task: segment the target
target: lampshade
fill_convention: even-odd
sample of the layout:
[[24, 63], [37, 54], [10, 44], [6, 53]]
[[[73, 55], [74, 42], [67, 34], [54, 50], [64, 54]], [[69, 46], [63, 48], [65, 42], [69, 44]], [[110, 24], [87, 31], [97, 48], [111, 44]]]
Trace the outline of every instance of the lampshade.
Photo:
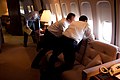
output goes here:
[[51, 14], [50, 10], [44, 10], [41, 16], [41, 17], [40, 21], [45, 22], [50, 22], [51, 20]]

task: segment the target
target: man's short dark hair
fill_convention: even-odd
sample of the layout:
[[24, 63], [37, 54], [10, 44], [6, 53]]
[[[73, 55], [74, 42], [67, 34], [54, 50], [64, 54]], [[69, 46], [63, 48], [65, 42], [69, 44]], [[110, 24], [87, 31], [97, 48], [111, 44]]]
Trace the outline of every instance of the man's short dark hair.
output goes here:
[[68, 14], [66, 19], [68, 20], [69, 18], [70, 20], [73, 15], [75, 18], [75, 14], [74, 13], [70, 13]]
[[45, 9], [41, 9], [40, 11], [39, 9], [39, 14], [42, 14], [44, 10]]
[[80, 16], [79, 21], [85, 21], [89, 19], [84, 15], [81, 15], [83, 16]]

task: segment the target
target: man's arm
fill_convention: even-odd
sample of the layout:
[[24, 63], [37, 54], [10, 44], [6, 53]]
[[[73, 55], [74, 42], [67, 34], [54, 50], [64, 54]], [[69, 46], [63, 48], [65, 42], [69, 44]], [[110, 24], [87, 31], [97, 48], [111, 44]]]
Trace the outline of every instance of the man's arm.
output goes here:
[[88, 26], [85, 31], [85, 37], [89, 39], [91, 42], [91, 40], [95, 40], [95, 38], [91, 31], [91, 30]]

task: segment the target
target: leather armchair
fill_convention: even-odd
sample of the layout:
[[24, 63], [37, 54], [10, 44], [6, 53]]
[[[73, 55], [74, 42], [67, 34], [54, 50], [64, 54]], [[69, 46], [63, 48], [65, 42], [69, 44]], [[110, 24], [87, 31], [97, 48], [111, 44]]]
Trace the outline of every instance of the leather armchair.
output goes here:
[[[63, 80], [89, 80], [90, 77], [95, 75], [99, 73], [99, 67], [103, 65], [108, 65], [105, 67], [110, 66], [111, 63], [109, 62], [117, 59], [116, 58], [116, 57], [118, 49], [116, 46], [109, 44], [107, 44], [96, 40], [94, 41], [88, 42], [86, 45], [85, 42], [83, 42], [79, 50], [76, 54], [76, 59], [74, 67], [72, 70], [64, 71], [62, 74], [62, 76]], [[109, 63], [107, 63], [108, 61]]]

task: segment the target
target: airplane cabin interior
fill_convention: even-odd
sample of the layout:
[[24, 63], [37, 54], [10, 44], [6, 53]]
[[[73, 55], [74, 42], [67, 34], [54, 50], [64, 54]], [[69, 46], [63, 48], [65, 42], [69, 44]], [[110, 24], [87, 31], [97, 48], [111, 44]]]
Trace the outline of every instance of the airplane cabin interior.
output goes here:
[[[0, 0], [0, 80], [120, 80], [120, 0]], [[39, 63], [41, 65], [36, 69], [32, 68], [31, 65], [37, 55], [41, 53], [42, 54], [41, 50], [45, 51], [44, 50], [44, 44], [45, 38], [53, 47], [53, 42], [55, 43], [54, 39], [49, 40], [51, 37], [46, 38], [47, 32], [50, 32], [48, 27], [57, 26], [60, 22], [60, 20], [65, 19], [67, 22], [67, 17], [69, 13], [75, 14], [74, 21], [71, 22], [66, 30], [60, 33], [64, 36], [65, 32], [71, 28], [71, 33], [67, 33], [73, 36], [76, 34], [80, 36], [79, 31], [78, 33], [75, 27], [76, 33], [72, 33], [73, 26], [77, 27], [72, 23], [80, 21], [80, 17], [83, 15], [87, 16], [87, 23], [91, 33], [94, 37], [94, 40], [89, 40], [89, 36], [84, 38], [84, 34], [83, 35], [82, 39], [77, 46], [77, 51], [74, 50], [74, 48], [71, 49], [64, 47], [70, 42], [68, 41], [65, 42], [66, 45], [62, 47], [61, 53], [57, 56], [57, 60], [55, 61], [54, 68], [51, 69], [51, 67], [49, 64], [51, 56], [54, 52], [54, 48], [49, 49], [42, 58]], [[74, 58], [74, 62], [71, 69], [67, 69], [66, 65], [69, 65], [73, 57]], [[65, 49], [70, 50], [66, 59]], [[70, 57], [70, 51], [75, 51], [73, 56]], [[67, 36], [68, 39], [76, 41], [76, 39]], [[57, 47], [55, 47], [56, 51], [58, 46], [56, 42]], [[68, 46], [69, 48], [72, 44]], [[78, 27], [81, 25], [77, 25]], [[67, 62], [68, 58], [70, 58]]]

